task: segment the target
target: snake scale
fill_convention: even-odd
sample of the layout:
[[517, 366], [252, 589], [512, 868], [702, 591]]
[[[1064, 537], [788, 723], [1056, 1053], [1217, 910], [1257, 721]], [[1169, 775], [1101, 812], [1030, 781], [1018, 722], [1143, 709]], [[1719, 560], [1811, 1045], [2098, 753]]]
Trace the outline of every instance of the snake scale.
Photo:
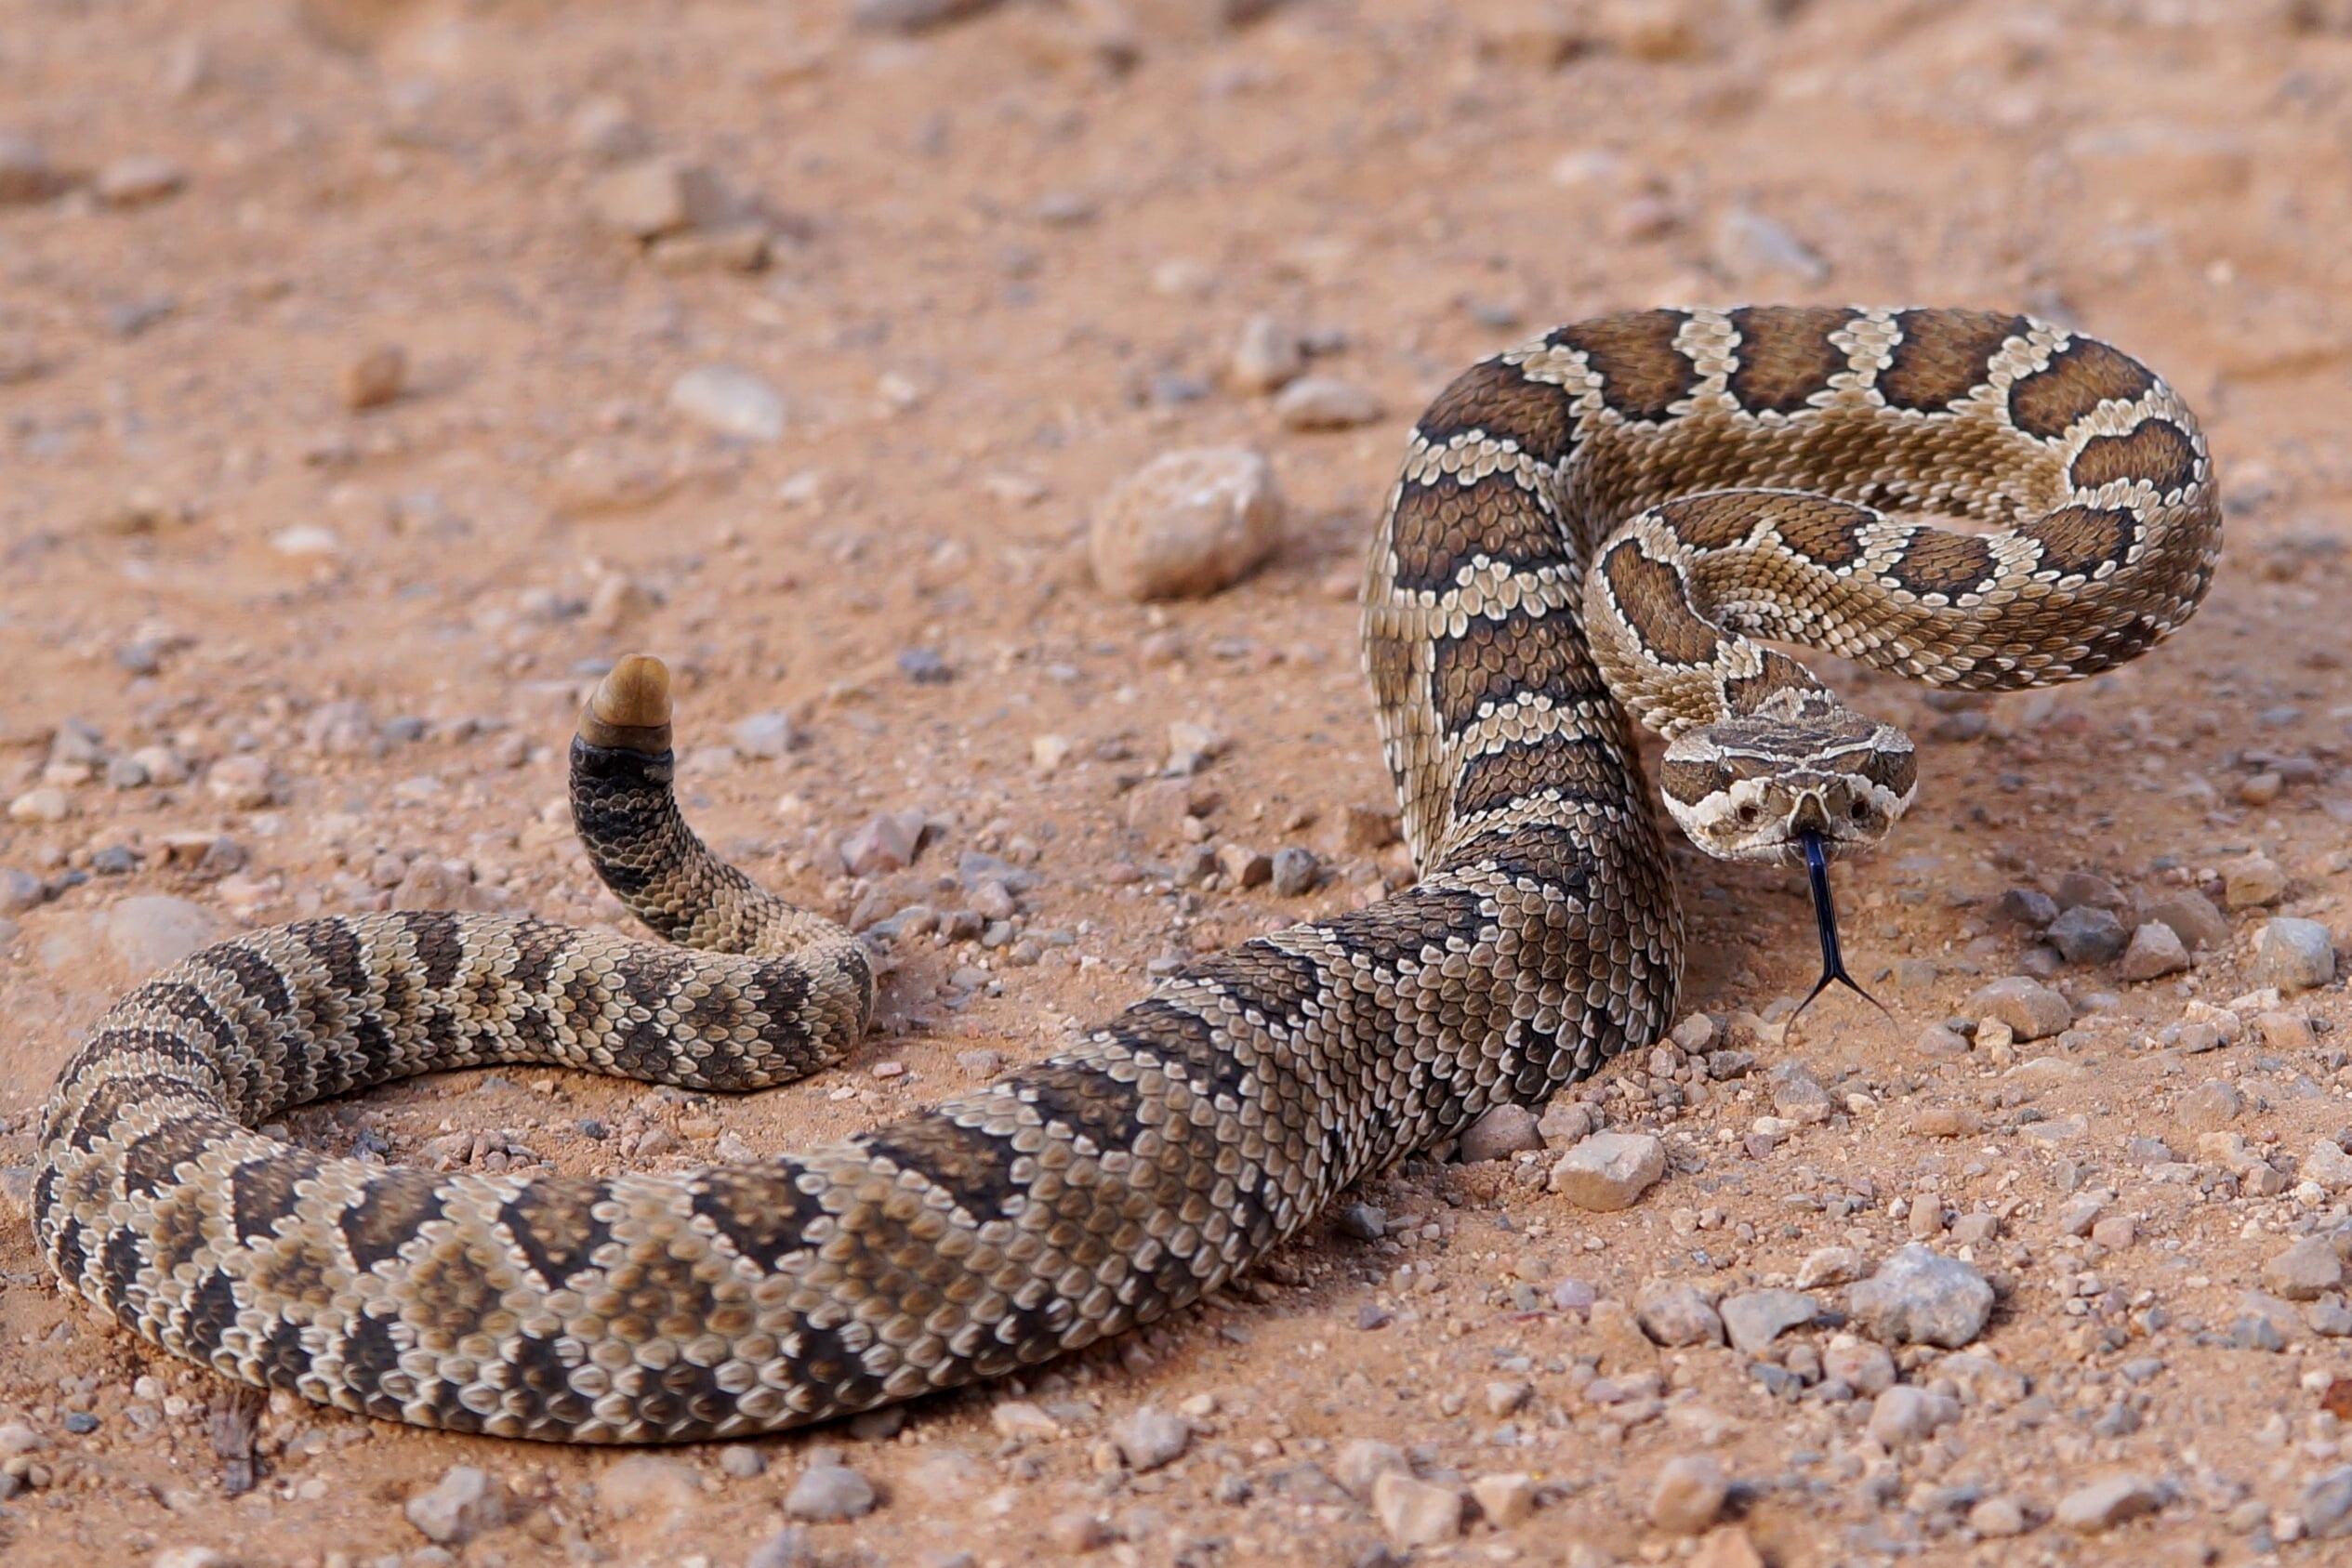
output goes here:
[[1244, 1272], [1350, 1185], [1505, 1102], [1534, 1104], [1664, 1032], [1675, 1008], [1683, 928], [1634, 744], [1637, 721], [1668, 737], [1661, 783], [1670, 811], [1711, 854], [1794, 863], [1800, 843], [1837, 852], [1883, 836], [1914, 792], [1914, 758], [1900, 731], [1852, 712], [1768, 639], [1811, 645], [1936, 685], [1989, 691], [2056, 683], [2129, 660], [2184, 623], [2207, 590], [2220, 517], [2203, 436], [2163, 381], [2105, 343], [2023, 316], [1976, 311], [1771, 307], [1636, 312], [1566, 325], [1465, 371], [1421, 416], [1369, 556], [1365, 655], [1419, 882], [1372, 905], [1256, 938], [1193, 964], [1069, 1048], [982, 1088], [813, 1152], [681, 1174], [430, 1173], [311, 1153], [251, 1130], [290, 1105], [441, 1068], [536, 1061], [721, 1091], [768, 1087], [839, 1061], [867, 1024], [874, 982], [856, 940], [762, 891], [704, 850], [672, 798], [667, 676], [652, 659], [625, 660], [591, 700], [571, 756], [575, 820], [601, 876], [665, 943], [486, 914], [393, 913], [315, 919], [229, 940], [151, 979], [115, 1007], [61, 1073], [43, 1122], [34, 1229], [61, 1284], [136, 1334], [225, 1375], [378, 1417], [466, 1431], [588, 1443], [698, 1440], [786, 1429], [1032, 1365], [1168, 1314]]

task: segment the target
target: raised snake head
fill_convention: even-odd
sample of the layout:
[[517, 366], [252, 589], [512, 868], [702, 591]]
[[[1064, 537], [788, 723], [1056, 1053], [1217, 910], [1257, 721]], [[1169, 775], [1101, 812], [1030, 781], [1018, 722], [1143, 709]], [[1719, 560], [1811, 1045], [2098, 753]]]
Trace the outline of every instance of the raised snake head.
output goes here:
[[1817, 689], [1777, 691], [1757, 711], [1687, 729], [1667, 746], [1660, 783], [1668, 808], [1691, 841], [1710, 855], [1727, 860], [1795, 865], [1805, 863], [1805, 836], [1814, 835], [1830, 859], [1883, 837], [1915, 797], [1916, 760], [1912, 744], [1900, 729], [1844, 707], [1830, 692]]

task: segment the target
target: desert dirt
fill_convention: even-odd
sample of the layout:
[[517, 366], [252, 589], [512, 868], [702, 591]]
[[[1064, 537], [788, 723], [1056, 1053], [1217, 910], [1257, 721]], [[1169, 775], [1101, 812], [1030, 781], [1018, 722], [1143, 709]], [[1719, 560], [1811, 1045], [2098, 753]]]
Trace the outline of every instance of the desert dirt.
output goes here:
[[[2352, 405], [2352, 19], [2323, 0], [1510, 5], [1303, 0], [1230, 26], [1211, 0], [986, 7], [928, 30], [854, 25], [844, 5], [0, 2], [0, 860], [23, 906], [0, 917], [0, 1557], [14, 1564], [666, 1564], [1372, 1563], [2325, 1562], [2348, 1550], [2331, 1384], [2352, 1325], [2324, 1256], [2347, 1212], [2319, 1144], [2348, 1127], [2344, 983], [2250, 997], [2267, 921], [2309, 918], [2351, 944], [2345, 536]], [[240, 1432], [231, 1387], [120, 1332], [56, 1290], [23, 1221], [39, 1104], [77, 1038], [194, 916], [248, 926], [426, 899], [614, 923], [560, 807], [572, 716], [605, 660], [645, 648], [677, 668], [685, 797], [707, 837], [773, 889], [836, 916], [963, 904], [973, 853], [1025, 872], [1006, 945], [902, 936], [869, 1040], [808, 1085], [735, 1100], [531, 1069], [443, 1075], [289, 1116], [297, 1140], [402, 1161], [672, 1168], [841, 1135], [986, 1078], [1143, 994], [1153, 968], [1406, 883], [1356, 653], [1354, 579], [1412, 415], [1461, 365], [1553, 323], [1625, 306], [1752, 299], [2025, 308], [2122, 343], [2181, 388], [2206, 423], [2228, 506], [2226, 558], [2203, 613], [2142, 662], [2083, 685], [1958, 706], [1817, 658], [1858, 705], [1904, 724], [1921, 745], [1922, 799], [1881, 852], [1840, 869], [1849, 953], [1895, 1021], [1834, 993], [1787, 1024], [1816, 962], [1801, 884], [1677, 853], [1692, 941], [1684, 1007], [1754, 1068], [1647, 1052], [1590, 1092], [1611, 1130], [1660, 1134], [1671, 1168], [1632, 1207], [1594, 1214], [1545, 1189], [1555, 1150], [1477, 1164], [1420, 1159], [1365, 1185], [1382, 1239], [1315, 1225], [1250, 1280], [1130, 1339], [883, 1421], [641, 1457], [395, 1429], [276, 1396]], [[1677, 1283], [1711, 1298], [1807, 1281], [1827, 1314], [1849, 1310], [1830, 1247], [1872, 1269], [1913, 1239], [1980, 1270], [1999, 1301], [1967, 1354], [1896, 1350], [1923, 1434], [1823, 1368], [1871, 1364], [1828, 1317], [1762, 1350], [1651, 1345], [1622, 1310]], [[1266, 455], [1288, 505], [1275, 558], [1212, 598], [1139, 606], [1092, 584], [1085, 526], [1110, 485], [1163, 451], [1234, 443]], [[2184, 891], [2238, 906], [2191, 970], [2132, 983], [1999, 917], [2015, 888], [2115, 906], [2124, 931]], [[1346, 428], [1299, 429], [1227, 372], [1245, 322], [1265, 312], [1350, 391]], [[661, 155], [707, 169], [729, 213], [648, 246], [599, 218], [601, 181]], [[2075, 1017], [2042, 1040], [1931, 1034], [1987, 982], [2038, 966]], [[1459, 1528], [1433, 1532], [1337, 1484], [1359, 1439], [1399, 1445], [1436, 1506], [1476, 1491]], [[1328, 878], [1302, 897], [1195, 879], [1185, 833], [1213, 848], [1312, 850]], [[787, 1494], [826, 1447], [873, 1485], [879, 1506], [773, 1547]], [[485, 1471], [504, 1523], [434, 1546], [403, 1507], [460, 1465]], [[913, 868], [854, 879], [838, 846], [879, 812], [928, 822]], [[1169, 758], [1171, 722], [1211, 733], [1189, 816], [1128, 809]], [[1107, 1439], [1144, 1405], [1190, 1424], [1182, 1456], [1143, 1471]], [[1652, 1507], [1663, 1468], [1711, 1457], [1732, 1484], [1721, 1509]], [[673, 386], [713, 364], [765, 384], [722, 430]]]

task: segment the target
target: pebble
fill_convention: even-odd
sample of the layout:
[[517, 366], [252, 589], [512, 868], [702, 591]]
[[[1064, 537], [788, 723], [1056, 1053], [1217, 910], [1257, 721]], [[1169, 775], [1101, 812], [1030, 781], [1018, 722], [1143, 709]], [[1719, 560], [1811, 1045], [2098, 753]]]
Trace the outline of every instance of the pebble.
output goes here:
[[2243, 1100], [2235, 1087], [2226, 1081], [2211, 1080], [2181, 1095], [2174, 1103], [2174, 1122], [2187, 1131], [2209, 1133], [2225, 1128], [2242, 1113]]
[[2225, 908], [2232, 910], [2264, 906], [2277, 902], [2286, 891], [2286, 878], [2283, 870], [2264, 854], [2251, 854], [2233, 861], [2222, 867]]
[[1745, 1526], [1731, 1524], [1720, 1526], [1711, 1531], [1699, 1541], [1696, 1549], [1685, 1561], [1685, 1568], [1770, 1568]]
[[65, 182], [38, 146], [17, 136], [0, 132], [0, 206], [44, 200], [51, 195]]
[[2124, 953], [2129, 939], [2122, 925], [2113, 911], [2085, 903], [2066, 910], [2052, 922], [2046, 934], [2068, 963], [2092, 965], [2108, 963]]
[[1090, 1552], [1111, 1544], [1116, 1537], [1109, 1522], [1089, 1509], [1073, 1509], [1058, 1515], [1049, 1522], [1047, 1528], [1048, 1538], [1065, 1552], [1077, 1553]]
[[1819, 1303], [1814, 1297], [1790, 1290], [1771, 1289], [1736, 1293], [1724, 1298], [1719, 1305], [1721, 1320], [1734, 1348], [1751, 1357], [1760, 1355], [1782, 1333], [1812, 1323], [1819, 1313]]
[[10, 821], [30, 824], [50, 824], [66, 820], [73, 811], [73, 800], [65, 789], [52, 785], [43, 785], [22, 793], [12, 799], [8, 809]]
[[1541, 1150], [1544, 1146], [1537, 1115], [1526, 1107], [1504, 1103], [1489, 1109], [1460, 1135], [1459, 1157], [1466, 1165], [1506, 1159], [1520, 1152]]
[[2332, 1191], [2338, 1191], [2352, 1186], [2352, 1157], [2332, 1140], [2323, 1138], [2315, 1141], [2299, 1165], [2299, 1174], [2305, 1179], [2312, 1180]]
[[161, 1548], [149, 1561], [149, 1568], [233, 1568], [235, 1560], [210, 1547], [192, 1545]]
[[2279, 916], [2267, 922], [2262, 930], [2250, 977], [2253, 987], [2274, 987], [2283, 993], [2323, 986], [2334, 978], [2337, 964], [2329, 928], [2314, 920]]
[[2000, 924], [2020, 927], [2038, 931], [2047, 927], [2058, 915], [2058, 904], [2050, 895], [2036, 889], [2018, 887], [2006, 889], [1994, 902], [1990, 910], [1991, 919]]
[[606, 1466], [595, 1480], [596, 1498], [603, 1511], [618, 1520], [641, 1516], [663, 1521], [675, 1520], [701, 1504], [702, 1495], [696, 1471], [680, 1461], [652, 1454], [634, 1454]]
[[1145, 1405], [1112, 1428], [1109, 1435], [1130, 1469], [1140, 1472], [1158, 1469], [1183, 1456], [1189, 1447], [1193, 1432], [1185, 1420]]
[[1337, 1224], [1341, 1232], [1356, 1240], [1369, 1242], [1381, 1240], [1386, 1232], [1387, 1216], [1383, 1210], [1372, 1205], [1357, 1202], [1346, 1205], [1338, 1212]]
[[1090, 529], [1090, 556], [1096, 582], [1105, 592], [1132, 600], [1204, 597], [1231, 585], [1266, 558], [1279, 542], [1285, 507], [1271, 467], [1261, 454], [1243, 447], [1182, 449], [1162, 455], [1117, 484], [1097, 507]]
[[2302, 1517], [2306, 1534], [2316, 1539], [2339, 1539], [2352, 1535], [2352, 1465], [2337, 1467], [2313, 1479], [2301, 1495], [2298, 1510]]
[[1945, 1024], [1932, 1024], [1925, 1027], [1914, 1041], [1914, 1049], [1923, 1056], [1936, 1059], [1951, 1059], [1965, 1055], [1970, 1048], [1968, 1038]]
[[1835, 1108], [1828, 1091], [1802, 1061], [1787, 1061], [1776, 1063], [1767, 1075], [1774, 1106], [1778, 1114], [1799, 1124], [1813, 1125], [1827, 1121]]
[[232, 926], [218, 912], [183, 899], [163, 895], [141, 895], [121, 900], [107, 911], [106, 935], [110, 946], [134, 974], [143, 975], [166, 967], [231, 935]]
[[733, 1443], [722, 1447], [720, 1453], [720, 1464], [722, 1473], [733, 1479], [745, 1480], [758, 1478], [767, 1468], [767, 1456], [760, 1449], [747, 1443]]
[[1969, 1263], [1939, 1256], [1924, 1245], [1913, 1242], [1896, 1250], [1870, 1278], [1853, 1286], [1848, 1296], [1852, 1316], [1875, 1337], [1890, 1343], [1932, 1343], [1954, 1350], [1973, 1342], [1983, 1330], [1991, 1310], [1994, 1292], [1980, 1272]]
[[2014, 1498], [2003, 1496], [1981, 1499], [1972, 1507], [1967, 1516], [1969, 1527], [1981, 1538], [2008, 1538], [2023, 1534], [2028, 1526], [2028, 1520], [2021, 1504]]
[[782, 758], [792, 748], [797, 738], [796, 727], [787, 714], [770, 711], [750, 716], [737, 722], [731, 731], [731, 741], [738, 754], [750, 759], [773, 759]]
[[2327, 1236], [2314, 1235], [2302, 1238], [2264, 1262], [2261, 1272], [2263, 1285], [2270, 1292], [2289, 1301], [2311, 1301], [2340, 1287], [2344, 1281], [2344, 1268]]
[[811, 1545], [807, 1532], [803, 1526], [791, 1525], [778, 1531], [760, 1543], [746, 1560], [745, 1568], [813, 1568], [819, 1561]]
[[1369, 1499], [1378, 1480], [1392, 1475], [1411, 1478], [1411, 1466], [1401, 1447], [1378, 1440], [1355, 1439], [1341, 1446], [1332, 1465], [1332, 1475], [1343, 1490], [1360, 1500]]
[[2192, 964], [2189, 953], [2180, 935], [2170, 926], [2153, 918], [2139, 925], [2133, 933], [2117, 970], [2121, 979], [2130, 982], [2144, 982], [2184, 971]]
[[2086, 1485], [2068, 1494], [2057, 1505], [2054, 1517], [2060, 1526], [2083, 1534], [2098, 1534], [2160, 1509], [2165, 1496], [2160, 1482], [2145, 1475], [2127, 1473]]
[[1704, 1294], [1695, 1285], [1680, 1282], [1652, 1281], [1637, 1296], [1634, 1311], [1636, 1322], [1653, 1341], [1670, 1348], [1722, 1344], [1724, 1334], [1724, 1322]]
[[1962, 1008], [1968, 1018], [1995, 1018], [2009, 1027], [2017, 1041], [2030, 1041], [2059, 1034], [2073, 1022], [2072, 1007], [2062, 995], [2025, 976], [2012, 976], [1994, 981], [1973, 993]]
[[1521, 1471], [1480, 1476], [1471, 1482], [1471, 1493], [1484, 1517], [1498, 1529], [1508, 1530], [1526, 1520], [1535, 1509], [1535, 1484], [1533, 1477]]
[[1275, 391], [1296, 378], [1303, 372], [1305, 359], [1299, 331], [1292, 325], [1275, 315], [1261, 312], [1246, 321], [1235, 344], [1228, 368], [1228, 381], [1237, 391], [1259, 394]]
[[156, 154], [133, 154], [108, 162], [99, 168], [93, 181], [92, 191], [104, 205], [128, 207], [151, 204], [169, 197], [184, 188], [188, 178], [185, 169], [172, 160]]
[[1319, 877], [1320, 866], [1313, 852], [1302, 848], [1292, 846], [1278, 849], [1272, 857], [1270, 887], [1277, 897], [1301, 897], [1313, 890]]
[[1821, 1248], [1810, 1253], [1800, 1264], [1796, 1284], [1803, 1289], [1848, 1284], [1862, 1277], [1864, 1260], [1860, 1253], [1852, 1247], [1839, 1245]]
[[1422, 1482], [1407, 1475], [1390, 1473], [1380, 1476], [1372, 1487], [1372, 1509], [1391, 1545], [1405, 1551], [1451, 1541], [1460, 1533], [1464, 1511], [1461, 1495], [1451, 1486]]
[[1825, 282], [1830, 272], [1827, 261], [1778, 222], [1742, 205], [1728, 208], [1717, 227], [1715, 240], [1717, 258], [1735, 280], [1744, 283], [1770, 273], [1785, 274], [1811, 286]]
[[1037, 1404], [1027, 1401], [1007, 1400], [997, 1403], [991, 1409], [991, 1425], [1000, 1437], [1036, 1441], [1054, 1441], [1064, 1435], [1062, 1427]]
[[1596, 1130], [1593, 1111], [1569, 1093], [1563, 1092], [1548, 1103], [1538, 1124], [1538, 1131], [1548, 1146], [1566, 1149], [1574, 1146]]
[[443, 1546], [463, 1544], [480, 1534], [498, 1527], [505, 1521], [505, 1492], [483, 1471], [472, 1466], [459, 1466], [450, 1469], [435, 1485], [408, 1498], [403, 1509], [410, 1522], [431, 1541]]
[[1892, 1452], [1924, 1441], [1943, 1427], [1958, 1420], [1961, 1413], [1957, 1400], [1907, 1384], [1886, 1388], [1875, 1400], [1867, 1430], [1870, 1436]]
[[263, 809], [278, 798], [279, 784], [275, 771], [269, 759], [256, 753], [226, 757], [213, 763], [205, 776], [206, 792], [231, 810], [247, 810]]
[[1305, 376], [1288, 383], [1275, 400], [1274, 410], [1285, 428], [1301, 432], [1353, 428], [1377, 421], [1385, 411], [1379, 396], [1368, 389], [1332, 376]]
[[1669, 1459], [1660, 1469], [1648, 1501], [1648, 1518], [1657, 1528], [1672, 1535], [1693, 1536], [1702, 1534], [1716, 1522], [1729, 1496], [1729, 1482], [1717, 1459], [1706, 1455], [1680, 1455]]
[[1568, 1150], [1551, 1169], [1548, 1187], [1579, 1207], [1595, 1212], [1608, 1212], [1629, 1207], [1665, 1174], [1665, 1155], [1662, 1141], [1648, 1134], [1593, 1133]]
[[1909, 1124], [1912, 1133], [1917, 1136], [1944, 1139], [1975, 1137], [1983, 1130], [1982, 1116], [1972, 1109], [1964, 1107], [1926, 1107], [1913, 1113]]
[[841, 861], [853, 876], [870, 876], [906, 869], [913, 864], [919, 852], [925, 823], [922, 812], [912, 810], [878, 813], [839, 843]]
[[344, 366], [338, 380], [338, 391], [344, 406], [354, 413], [384, 407], [396, 401], [406, 389], [409, 365], [406, 350], [398, 344], [384, 344], [374, 348]]
[[668, 158], [651, 158], [617, 168], [597, 180], [588, 192], [588, 204], [598, 222], [611, 231], [639, 241], [713, 225], [724, 219], [729, 204], [722, 185], [707, 168]]
[[1843, 1382], [1863, 1396], [1877, 1396], [1894, 1386], [1897, 1372], [1891, 1355], [1883, 1346], [1843, 1333], [1834, 1337], [1822, 1353], [1824, 1377]]
[[2226, 917], [2203, 894], [2190, 890], [2171, 894], [2147, 907], [2148, 919], [2171, 929], [2188, 950], [2217, 948], [2226, 944], [2231, 932]]
[[839, 1522], [861, 1518], [874, 1510], [878, 1499], [872, 1484], [855, 1469], [838, 1464], [813, 1464], [798, 1476], [784, 1500], [783, 1509], [787, 1517], [815, 1522]]
[[20, 869], [10, 867], [0, 867], [0, 916], [18, 915], [35, 907], [45, 901], [46, 894], [46, 885], [41, 878]]
[[785, 407], [781, 396], [765, 380], [736, 367], [721, 364], [706, 364], [685, 371], [673, 381], [667, 395], [669, 408], [723, 435], [748, 441], [772, 442], [781, 438], [785, 426]]

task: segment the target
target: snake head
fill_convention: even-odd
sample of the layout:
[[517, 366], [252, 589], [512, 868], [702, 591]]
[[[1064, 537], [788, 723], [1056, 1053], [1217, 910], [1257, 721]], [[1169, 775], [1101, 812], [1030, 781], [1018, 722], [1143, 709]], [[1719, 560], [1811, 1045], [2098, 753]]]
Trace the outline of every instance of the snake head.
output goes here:
[[1830, 859], [1881, 839], [1908, 808], [1916, 793], [1916, 758], [1911, 742], [1897, 727], [1846, 709], [1830, 692], [1815, 691], [1779, 692], [1754, 713], [1730, 716], [1681, 732], [1666, 749], [1660, 783], [1669, 810], [1694, 845], [1720, 859], [1795, 865], [1805, 861], [1804, 835], [1815, 834]]

